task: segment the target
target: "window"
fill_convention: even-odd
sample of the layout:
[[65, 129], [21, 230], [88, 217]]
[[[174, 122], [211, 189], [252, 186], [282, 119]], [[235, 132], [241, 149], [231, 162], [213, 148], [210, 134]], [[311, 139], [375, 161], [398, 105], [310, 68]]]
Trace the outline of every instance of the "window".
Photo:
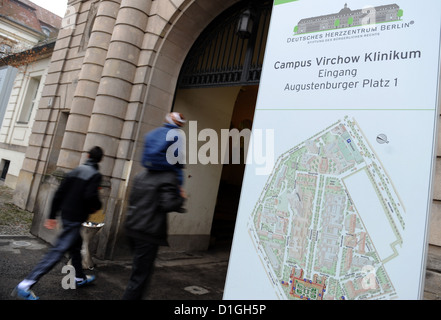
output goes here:
[[0, 180], [4, 181], [6, 178], [7, 173], [9, 168], [10, 162], [9, 160], [3, 160], [2, 159], [0, 168], [2, 168], [1, 171], [1, 173]]
[[32, 77], [29, 82], [26, 93], [21, 112], [18, 121], [20, 123], [28, 123], [30, 119], [31, 114], [35, 104], [36, 104], [38, 90], [40, 82], [40, 77]]
[[46, 37], [50, 37], [51, 33], [51, 29], [47, 28], [49, 27], [43, 26], [41, 28], [43, 32], [46, 36]]

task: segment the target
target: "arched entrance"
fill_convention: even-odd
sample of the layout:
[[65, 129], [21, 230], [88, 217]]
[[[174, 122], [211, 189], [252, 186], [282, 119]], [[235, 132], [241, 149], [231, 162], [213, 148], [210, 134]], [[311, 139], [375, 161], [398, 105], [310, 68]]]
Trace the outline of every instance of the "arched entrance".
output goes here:
[[[223, 164], [222, 173], [220, 179], [218, 192], [211, 231], [211, 245], [231, 245], [236, 218], [240, 197], [245, 167], [244, 158], [244, 146], [242, 142], [240, 148], [241, 160], [239, 164], [233, 164], [231, 160], [231, 155], [228, 163]], [[237, 129], [240, 131], [244, 129], [252, 129], [252, 123], [257, 97], [258, 89], [258, 85], [241, 86], [237, 96], [232, 113], [230, 125], [230, 129]]]
[[[205, 234], [206, 239], [200, 239], [194, 241], [204, 241], [207, 245], [230, 245], [232, 238], [244, 171], [243, 150], [240, 164], [233, 164], [221, 155], [222, 146], [232, 141], [221, 141], [221, 129], [251, 129], [255, 106], [272, 6], [272, 1], [263, 0], [254, 2], [242, 1], [228, 9], [212, 22], [199, 37], [188, 54], [181, 70], [172, 110], [182, 112], [190, 122], [185, 129], [187, 140], [187, 157], [186, 182], [185, 187], [189, 196], [187, 205], [188, 213], [187, 217], [172, 216], [170, 233], [178, 235], [184, 226], [186, 230], [195, 229]], [[206, 134], [207, 129], [217, 133], [217, 151], [205, 147], [215, 138]], [[238, 24], [241, 18], [249, 18], [247, 32], [238, 32]], [[208, 164], [201, 161], [200, 156], [207, 156], [212, 160]]]

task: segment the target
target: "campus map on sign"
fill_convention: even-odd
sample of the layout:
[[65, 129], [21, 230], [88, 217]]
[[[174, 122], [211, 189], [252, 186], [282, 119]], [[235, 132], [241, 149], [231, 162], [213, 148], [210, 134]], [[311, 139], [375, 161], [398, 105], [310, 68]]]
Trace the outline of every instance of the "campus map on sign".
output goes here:
[[[403, 242], [401, 233], [405, 228], [405, 209], [386, 171], [355, 120], [347, 116], [281, 155], [254, 209], [249, 222], [249, 231], [261, 260], [280, 297], [286, 299], [320, 300], [325, 299], [389, 299], [398, 298], [384, 264], [398, 256]], [[379, 135], [376, 142], [387, 143], [387, 136]], [[373, 232], [382, 223], [381, 234]]]
[[[273, 143], [268, 142], [262, 147], [252, 145], [249, 152], [256, 161], [248, 163], [245, 172], [224, 293], [224, 299], [338, 300], [367, 299], [419, 299], [423, 297], [433, 191], [432, 181], [436, 165], [436, 141], [439, 119], [439, 105], [441, 0], [427, 0], [426, 7], [415, 1], [349, 0], [342, 3], [325, 0], [274, 0], [252, 129], [273, 130]], [[275, 155], [271, 161], [262, 161], [258, 155], [264, 152]], [[264, 165], [265, 176], [255, 171]]]

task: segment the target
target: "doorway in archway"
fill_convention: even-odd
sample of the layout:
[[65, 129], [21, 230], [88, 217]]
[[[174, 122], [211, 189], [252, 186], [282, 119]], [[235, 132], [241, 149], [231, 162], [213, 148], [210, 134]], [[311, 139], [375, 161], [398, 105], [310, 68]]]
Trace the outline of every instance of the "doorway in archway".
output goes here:
[[[173, 110], [183, 113], [189, 124], [184, 130], [187, 138], [187, 162], [185, 187], [189, 198], [187, 202], [188, 215], [186, 217], [172, 216], [169, 233], [180, 243], [192, 243], [192, 247], [207, 248], [211, 245], [231, 244], [235, 221], [239, 202], [244, 171], [244, 150], [241, 150], [242, 160], [240, 164], [225, 163], [221, 153], [225, 141], [220, 141], [221, 129], [251, 129], [261, 72], [272, 6], [272, 0], [258, 0], [253, 2], [239, 1], [215, 19], [198, 38], [184, 61], [178, 81]], [[208, 152], [211, 160], [217, 159], [216, 164], [212, 161], [208, 164], [199, 161], [199, 155]], [[249, 33], [238, 32], [238, 21], [244, 22], [244, 17], [248, 17], [246, 25]], [[214, 150], [206, 147], [215, 138], [218, 148]], [[216, 137], [207, 136], [205, 128], [216, 132]]]
[[[230, 159], [226, 159], [222, 153], [225, 148], [231, 148], [234, 142], [232, 138], [228, 140], [222, 138], [221, 130], [237, 129], [240, 133], [243, 129], [252, 129], [252, 124], [257, 96], [258, 85], [189, 89], [178, 90], [173, 110], [182, 113], [188, 121], [183, 129], [186, 140], [186, 159], [185, 178], [184, 187], [188, 196], [186, 207], [188, 212], [185, 216], [176, 215], [172, 216], [169, 233], [173, 235], [189, 235], [193, 242], [206, 242], [205, 247], [231, 244], [245, 167], [245, 153], [244, 138], [240, 138], [240, 163], [233, 163], [232, 158], [233, 152], [229, 150]], [[207, 131], [213, 133], [210, 137], [205, 135]], [[209, 158], [211, 162], [204, 162], [205, 157]], [[207, 148], [210, 144], [217, 148]]]
[[[245, 169], [245, 158], [246, 150], [244, 150], [244, 141], [241, 140], [240, 152], [241, 158], [239, 164], [233, 164], [231, 160], [223, 165], [212, 223], [210, 245], [231, 245], [242, 186], [243, 177]], [[244, 129], [252, 129], [252, 122], [254, 114], [258, 89], [257, 85], [251, 86], [243, 86], [240, 90], [235, 102], [230, 124], [230, 129], [237, 129], [240, 131]], [[230, 152], [230, 159], [232, 153]]]

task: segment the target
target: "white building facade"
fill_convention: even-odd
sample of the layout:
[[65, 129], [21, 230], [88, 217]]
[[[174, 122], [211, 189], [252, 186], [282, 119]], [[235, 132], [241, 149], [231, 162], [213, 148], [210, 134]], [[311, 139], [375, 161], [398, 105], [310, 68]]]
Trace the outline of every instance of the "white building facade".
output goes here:
[[4, 0], [0, 7], [0, 146], [0, 183], [11, 188], [15, 188], [20, 170], [21, 170], [29, 142], [37, 109], [50, 63], [51, 56], [58, 30], [61, 25], [61, 18], [45, 9], [38, 6], [27, 0]]

